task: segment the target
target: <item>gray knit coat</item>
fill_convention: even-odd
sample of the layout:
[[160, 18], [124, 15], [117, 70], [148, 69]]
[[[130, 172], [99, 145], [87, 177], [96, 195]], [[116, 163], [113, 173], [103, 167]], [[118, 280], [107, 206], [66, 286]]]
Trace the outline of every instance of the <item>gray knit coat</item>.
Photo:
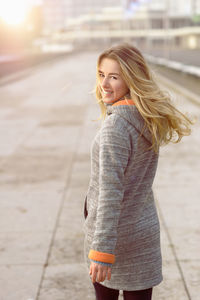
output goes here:
[[90, 249], [115, 255], [115, 261], [112, 267], [111, 281], [106, 280], [100, 283], [109, 288], [121, 290], [137, 290], [146, 289], [159, 284], [162, 280], [162, 262], [160, 244], [160, 227], [152, 189], [152, 185], [157, 167], [158, 159], [158, 155], [152, 150], [147, 149], [151, 146], [151, 135], [148, 129], [143, 130], [144, 121], [137, 109], [135, 105], [130, 106], [126, 105], [117, 106], [107, 105], [107, 115], [100, 129], [97, 133], [92, 143], [91, 152], [91, 172], [90, 181], [87, 193], [87, 205], [88, 215], [84, 224], [85, 239], [84, 244], [84, 255], [89, 271], [90, 261], [88, 254]]

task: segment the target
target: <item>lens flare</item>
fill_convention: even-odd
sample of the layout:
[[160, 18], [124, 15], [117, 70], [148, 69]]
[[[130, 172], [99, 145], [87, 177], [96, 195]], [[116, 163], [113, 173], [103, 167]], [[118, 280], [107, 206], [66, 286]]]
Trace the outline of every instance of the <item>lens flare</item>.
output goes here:
[[30, 8], [30, 2], [26, 0], [14, 0], [16, 1], [10, 0], [0, 0], [0, 18], [6, 23], [10, 25], [18, 25], [22, 23], [23, 23]]

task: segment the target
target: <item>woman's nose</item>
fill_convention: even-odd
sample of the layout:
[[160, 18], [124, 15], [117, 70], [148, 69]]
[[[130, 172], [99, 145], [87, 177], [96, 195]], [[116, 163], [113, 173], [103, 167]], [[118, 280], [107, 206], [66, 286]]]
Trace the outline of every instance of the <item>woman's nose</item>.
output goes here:
[[108, 87], [109, 86], [109, 82], [107, 78], [105, 77], [104, 76], [101, 86], [102, 84], [103, 89], [104, 87]]

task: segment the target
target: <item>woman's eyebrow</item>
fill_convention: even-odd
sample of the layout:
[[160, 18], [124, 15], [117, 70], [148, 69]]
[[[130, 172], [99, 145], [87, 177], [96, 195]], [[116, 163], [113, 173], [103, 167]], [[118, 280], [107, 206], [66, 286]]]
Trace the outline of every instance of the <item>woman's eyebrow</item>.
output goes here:
[[[109, 73], [109, 75], [116, 75], [120, 76], [120, 74], [118, 73]], [[101, 73], [105, 73], [103, 71], [100, 70], [97, 72]]]

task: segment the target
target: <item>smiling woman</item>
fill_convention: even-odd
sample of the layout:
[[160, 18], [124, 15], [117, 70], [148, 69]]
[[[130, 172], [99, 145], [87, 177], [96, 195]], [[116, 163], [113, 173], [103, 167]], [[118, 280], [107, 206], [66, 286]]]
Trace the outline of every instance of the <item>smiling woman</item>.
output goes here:
[[30, 8], [30, 2], [26, 0], [18, 0], [14, 1], [12, 0], [9, 0], [5, 1], [0, 1], [0, 18], [5, 22], [10, 25], [18, 25], [22, 23], [23, 23]]
[[191, 134], [190, 125], [194, 123], [186, 116], [174, 107], [169, 95], [160, 89], [153, 77], [143, 56], [137, 48], [130, 44], [119, 44], [107, 49], [98, 57], [96, 69], [96, 97], [101, 109], [103, 121], [102, 125], [93, 140], [90, 151], [91, 155], [91, 164], [90, 177], [85, 204], [85, 218], [84, 229], [85, 233], [84, 248], [85, 259], [96, 294], [96, 300], [118, 300], [119, 290], [123, 291], [124, 300], [151, 300], [153, 287], [162, 282], [162, 259], [160, 243], [160, 225], [153, 190], [153, 183], [157, 168], [160, 146], [171, 142], [178, 143], [182, 137]]

